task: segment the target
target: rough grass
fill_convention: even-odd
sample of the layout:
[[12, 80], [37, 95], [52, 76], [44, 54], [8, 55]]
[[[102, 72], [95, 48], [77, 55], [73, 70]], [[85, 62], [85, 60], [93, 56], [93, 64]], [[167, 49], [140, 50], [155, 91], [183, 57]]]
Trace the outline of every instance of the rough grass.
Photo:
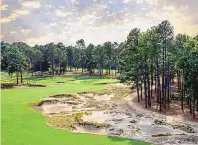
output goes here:
[[190, 126], [189, 125], [175, 124], [168, 123], [162, 120], [157, 120], [157, 119], [153, 121], [155, 122], [151, 125], [169, 125], [170, 126], [174, 129], [179, 129], [188, 133], [195, 133], [194, 129]]
[[157, 137], [168, 136], [181, 135], [187, 135], [183, 133], [181, 134], [173, 134], [167, 133], [165, 134], [155, 134], [150, 136], [155, 137]]
[[[33, 81], [40, 84], [46, 84], [46, 87], [20, 88], [9, 89], [5, 89], [1, 91], [1, 106], [2, 110], [1, 117], [1, 144], [4, 145], [130, 145], [146, 145], [151, 143], [146, 143], [142, 141], [121, 138], [87, 134], [73, 133], [63, 130], [48, 126], [46, 123], [47, 117], [42, 115], [41, 113], [35, 110], [28, 107], [27, 104], [53, 95], [60, 94], [70, 93], [70, 94], [79, 92], [88, 91], [99, 90], [105, 87], [102, 85], [93, 85], [93, 83], [102, 80], [98, 78], [93, 79], [91, 78], [86, 78], [86, 80], [92, 80], [87, 83], [80, 82], [85, 79], [82, 77], [72, 77], [68, 78], [54, 77], [55, 78], [49, 77], [50, 78], [45, 78], [32, 78], [26, 79], [26, 81]], [[62, 85], [52, 85], [58, 81], [66, 81], [68, 80], [76, 80], [69, 83], [66, 83]], [[102, 81], [111, 81], [111, 79], [104, 79], [103, 77]]]
[[110, 107], [109, 106], [108, 104], [102, 104], [98, 101], [90, 100], [85, 104], [84, 103], [84, 108], [93, 108], [93, 107], [99, 110], [106, 110]]
[[84, 113], [77, 113], [75, 114], [63, 116], [53, 116], [49, 118], [48, 123], [52, 124], [54, 126], [59, 128], [63, 128], [69, 130], [74, 130], [75, 128], [75, 124], [80, 123], [78, 122], [82, 122], [81, 118], [83, 117]]
[[86, 98], [92, 98], [94, 97], [86, 96], [86, 94], [91, 93], [93, 93], [93, 95], [100, 95], [98, 96], [103, 95], [108, 95], [113, 94], [113, 98], [112, 96], [111, 100], [119, 100], [126, 97], [130, 95], [131, 91], [132, 90], [128, 87], [111, 86], [108, 86], [110, 87], [100, 90], [96, 91], [92, 91], [84, 92], [86, 91], [82, 92], [78, 93], [78, 94], [82, 95]]
[[107, 128], [111, 126], [110, 124], [104, 123], [100, 123], [91, 121], [88, 121], [84, 122], [80, 122], [77, 124], [81, 125], [86, 126], [84, 125], [92, 126], [96, 128]]
[[191, 127], [187, 125], [185, 126], [186, 125], [182, 125], [176, 124], [178, 125], [172, 125], [173, 129], [179, 129], [188, 133], [195, 133], [194, 129]]

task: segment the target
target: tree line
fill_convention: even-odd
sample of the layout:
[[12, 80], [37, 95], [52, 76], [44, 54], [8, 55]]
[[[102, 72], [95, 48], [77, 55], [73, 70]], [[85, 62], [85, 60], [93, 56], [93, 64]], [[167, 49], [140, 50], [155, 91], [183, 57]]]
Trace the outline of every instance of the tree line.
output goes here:
[[[165, 112], [170, 106], [171, 101], [176, 95], [178, 100], [181, 100], [181, 109], [184, 110], [184, 103], [186, 102], [188, 106], [193, 117], [194, 117], [198, 111], [198, 35], [194, 38], [191, 37], [185, 34], [177, 34], [174, 38], [174, 30], [172, 26], [169, 21], [164, 21], [156, 26], [152, 27], [145, 32], [141, 32], [140, 29], [136, 28], [132, 29], [129, 34], [126, 41], [124, 43], [124, 48], [121, 52], [119, 61], [120, 67], [120, 80], [125, 83], [132, 84], [137, 90], [138, 101], [144, 98], [145, 104], [145, 108], [152, 107], [152, 102], [157, 103], [160, 112]], [[175, 89], [171, 86], [177, 81], [178, 94], [175, 93]], [[154, 93], [156, 94], [154, 97]]]
[[[11, 44], [3, 42], [1, 42], [1, 69], [7, 71], [12, 78], [12, 73], [16, 73], [17, 83], [18, 85], [19, 81], [19, 77], [21, 77], [21, 84], [22, 82], [23, 72], [27, 71], [32, 73], [33, 77], [34, 73], [39, 71], [42, 78], [44, 72], [48, 72], [52, 75], [59, 75], [63, 74], [67, 72], [79, 71], [79, 68], [83, 73], [88, 72], [90, 76], [96, 73], [101, 76], [104, 74], [112, 75], [117, 73], [118, 69], [118, 54], [120, 53], [121, 49], [120, 45], [116, 42], [113, 43], [109, 41], [104, 43], [103, 45], [99, 45], [95, 46], [93, 44], [85, 45], [85, 41], [82, 39], [77, 41], [75, 46], [66, 46], [60, 42], [56, 44], [51, 43], [44, 45], [36, 45], [33, 47], [31, 47], [25, 43], [21, 42], [15, 42]], [[116, 71], [110, 71], [114, 69]]]
[[[96, 45], [90, 44], [86, 46], [83, 39], [78, 40], [75, 46], [65, 46], [62, 42], [56, 43], [58, 44], [51, 43], [44, 45], [36, 45], [32, 47], [22, 42], [15, 42], [11, 44], [5, 42], [1, 42], [1, 70], [7, 70], [10, 76], [16, 72], [17, 84], [19, 83], [19, 76], [22, 84], [23, 72], [27, 71], [31, 72], [33, 77], [34, 73], [35, 72], [39, 71], [41, 77], [46, 71], [53, 75], [60, 75], [69, 72], [77, 71], [80, 69], [82, 74], [86, 72], [90, 75], [97, 74], [100, 76], [113, 73], [115, 76], [118, 71], [121, 82], [130, 84], [137, 89], [137, 93], [138, 101], [145, 100], [145, 107], [147, 108], [152, 106], [153, 101], [157, 103], [160, 112], [166, 112], [166, 109], [170, 107], [171, 100], [175, 97], [181, 101], [181, 109], [184, 110], [184, 103], [186, 102], [193, 117], [195, 116], [198, 111], [198, 35], [193, 38], [185, 34], [178, 34], [174, 37], [174, 29], [170, 22], [166, 20], [157, 25], [150, 28], [145, 32], [141, 32], [137, 27], [131, 30], [128, 35], [126, 41], [120, 43], [108, 41], [101, 45]], [[171, 86], [177, 82], [178, 94], [175, 94], [175, 89]]]

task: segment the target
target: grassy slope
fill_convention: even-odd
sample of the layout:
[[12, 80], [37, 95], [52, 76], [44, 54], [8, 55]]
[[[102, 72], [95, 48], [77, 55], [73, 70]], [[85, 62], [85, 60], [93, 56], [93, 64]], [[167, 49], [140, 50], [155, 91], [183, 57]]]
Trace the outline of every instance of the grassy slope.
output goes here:
[[[6, 90], [2, 90], [2, 103], [1, 101], [2, 109], [2, 145], [135, 145], [139, 145], [148, 144], [143, 142], [139, 141], [123, 139], [119, 138], [111, 137], [97, 135], [83, 134], [76, 134], [47, 126], [45, 122], [47, 118], [38, 112], [27, 107], [28, 103], [44, 98], [50, 95], [61, 93], [72, 93], [82, 91], [95, 90], [104, 88], [103, 86], [94, 84], [94, 83], [98, 83], [102, 82], [98, 78], [92, 79], [87, 78], [85, 79], [79, 78], [74, 81], [69, 82], [64, 84], [54, 84], [54, 82], [59, 81], [64, 81], [73, 78], [46, 78], [42, 79], [34, 79], [35, 82], [48, 84], [47, 88], [21, 88]], [[103, 79], [103, 81], [113, 82], [116, 80], [111, 80]]]

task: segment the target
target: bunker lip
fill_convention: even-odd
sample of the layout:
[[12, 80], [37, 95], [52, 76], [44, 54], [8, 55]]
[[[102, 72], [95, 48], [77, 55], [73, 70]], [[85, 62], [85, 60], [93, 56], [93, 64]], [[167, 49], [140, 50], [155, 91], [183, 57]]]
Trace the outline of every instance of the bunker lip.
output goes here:
[[[183, 121], [181, 122], [168, 119], [165, 123], [165, 116], [156, 112], [152, 112], [151, 110], [146, 110], [137, 105], [132, 98], [136, 97], [136, 92], [127, 92], [129, 88], [125, 86], [117, 84], [112, 85], [108, 85], [105, 90], [98, 91], [94, 92], [84, 92], [73, 94], [62, 94], [54, 95], [40, 101], [40, 107], [37, 103], [35, 108], [31, 106], [33, 108], [38, 110], [49, 118], [47, 124], [54, 127], [72, 131], [72, 132], [85, 133], [96, 134], [100, 134], [110, 136], [118, 136], [120, 137], [137, 139], [155, 143], [163, 144], [172, 142], [171, 144], [177, 143], [178, 140], [181, 140], [180, 144], [185, 143], [198, 143], [198, 124], [193, 122], [189, 122]], [[126, 97], [118, 96], [123, 94], [123, 91], [126, 91], [124, 95]], [[68, 128], [67, 120], [71, 123]], [[192, 138], [194, 139], [187, 140], [187, 138]], [[175, 137], [177, 139], [174, 141]], [[126, 96], [126, 92], [128, 93]], [[180, 126], [176, 125], [180, 124]]]

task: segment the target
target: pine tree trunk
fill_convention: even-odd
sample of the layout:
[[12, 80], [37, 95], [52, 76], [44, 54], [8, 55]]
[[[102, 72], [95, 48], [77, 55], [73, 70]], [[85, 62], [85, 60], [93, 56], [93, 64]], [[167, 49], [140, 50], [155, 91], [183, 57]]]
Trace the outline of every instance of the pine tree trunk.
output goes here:
[[179, 70], [177, 70], [177, 85], [179, 91]]
[[100, 72], [100, 79], [102, 76], [102, 71], [101, 66], [99, 70]]
[[19, 84], [18, 77], [18, 72], [16, 72], [16, 74], [17, 84]]
[[189, 104], [190, 114], [192, 114], [192, 100], [193, 99], [189, 98]]
[[110, 76], [111, 68], [111, 62], [109, 65], [109, 74]]
[[158, 81], [157, 86], [157, 102], [159, 103], [160, 107], [160, 113], [162, 110], [162, 106], [161, 101], [162, 103], [161, 99], [162, 101], [161, 96], [161, 86], [160, 79], [159, 68], [158, 59], [157, 62], [157, 83]]
[[145, 70], [144, 75], [144, 86], [145, 100], [145, 108], [147, 108], [148, 101], [147, 100], [147, 90], [146, 77], [146, 67], [145, 69], [144, 72]]
[[155, 94], [157, 91], [157, 70], [155, 70]]
[[159, 69], [158, 58], [156, 64], [157, 70], [156, 71], [157, 77], [156, 75], [157, 79], [156, 77], [157, 81], [156, 79], [157, 91], [157, 103], [160, 103], [161, 91], [160, 82], [160, 78]]
[[196, 108], [195, 103], [195, 99], [193, 99], [193, 118], [195, 118], [195, 110]]
[[184, 92], [183, 83], [183, 72], [181, 75], [181, 107], [182, 111], [184, 111], [184, 107], [183, 102], [184, 98], [184, 94], [183, 90]]
[[22, 70], [20, 73], [21, 79], [21, 83], [23, 83], [23, 81]]
[[54, 77], [54, 62], [52, 60], [52, 73]]
[[137, 94], [138, 98], [138, 102], [140, 102], [140, 98], [139, 91], [138, 80], [136, 83]]
[[72, 72], [72, 65], [70, 65], [70, 72]]
[[171, 80], [170, 69], [168, 65], [168, 77], [167, 86], [168, 86], [167, 90], [168, 88], [167, 92], [168, 90], [167, 97], [168, 108], [170, 108], [170, 92], [171, 84]]
[[154, 82], [153, 75], [153, 67], [152, 65], [151, 76], [151, 87], [150, 92], [151, 94], [150, 95], [152, 100], [153, 92], [153, 86]]
[[43, 76], [42, 65], [40, 61], [40, 63], [40, 74], [41, 78]]
[[151, 98], [150, 93], [151, 95], [150, 90], [150, 83], [149, 70], [148, 65], [147, 68], [147, 72], [146, 70], [147, 74], [147, 82], [148, 88], [147, 86], [148, 92], [148, 106], [151, 107]]
[[115, 77], [116, 75], [116, 64], [115, 66]]
[[196, 110], [198, 113], [198, 99], [197, 97], [196, 106]]
[[83, 61], [83, 59], [81, 63], [82, 63], [81, 66], [82, 64], [81, 68], [82, 66], [82, 75], [84, 71], [83, 68]]
[[61, 66], [59, 61], [59, 77], [61, 73]]
[[141, 92], [140, 95], [141, 99], [143, 99], [142, 96], [143, 96], [142, 93], [143, 89], [142, 91], [142, 82], [140, 88]]

